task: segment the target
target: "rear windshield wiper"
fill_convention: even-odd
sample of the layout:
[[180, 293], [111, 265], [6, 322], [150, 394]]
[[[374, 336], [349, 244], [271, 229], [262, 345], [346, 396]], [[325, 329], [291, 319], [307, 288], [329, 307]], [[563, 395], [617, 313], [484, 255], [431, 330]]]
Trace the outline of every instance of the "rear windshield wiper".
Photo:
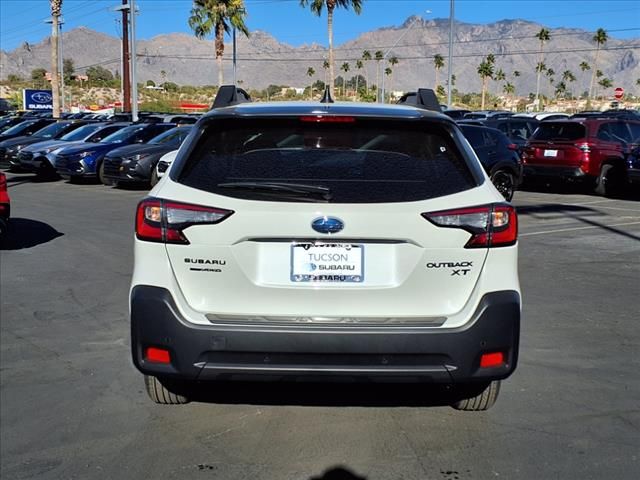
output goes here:
[[327, 187], [313, 185], [290, 183], [268, 182], [229, 182], [217, 184], [217, 188], [239, 189], [254, 190], [254, 191], [274, 193], [297, 194], [318, 196], [324, 200], [328, 201], [332, 199], [331, 190]]

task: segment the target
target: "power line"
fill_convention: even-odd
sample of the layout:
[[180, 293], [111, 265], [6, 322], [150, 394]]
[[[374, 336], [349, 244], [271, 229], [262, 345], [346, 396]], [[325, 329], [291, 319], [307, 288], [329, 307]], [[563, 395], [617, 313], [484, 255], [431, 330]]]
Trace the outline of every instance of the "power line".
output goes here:
[[[317, 62], [323, 60], [323, 57], [307, 58], [286, 57], [272, 58], [265, 58], [262, 56], [253, 57], [245, 56], [251, 54], [245, 54], [237, 59], [246, 62], [279, 62], [283, 61], [292, 62]], [[215, 61], [214, 57], [207, 55], [182, 55], [160, 54], [150, 54], [138, 53], [137, 57], [162, 59], [194, 60]], [[546, 50], [545, 55], [553, 54], [595, 52], [598, 48], [572, 48], [574, 49]], [[534, 55], [539, 54], [539, 50], [520, 50], [493, 54], [497, 57], [519, 55]], [[606, 48], [601, 48], [600, 52], [636, 49], [640, 49], [640, 44], [637, 44], [625, 46], [617, 46]], [[486, 53], [474, 53], [453, 55], [453, 58], [468, 58], [485, 57]], [[398, 60], [428, 59], [432, 56], [399, 56]], [[335, 62], [353, 60], [353, 58], [343, 57], [345, 58], [337, 58]], [[229, 61], [232, 59], [223, 57], [223, 61]]]

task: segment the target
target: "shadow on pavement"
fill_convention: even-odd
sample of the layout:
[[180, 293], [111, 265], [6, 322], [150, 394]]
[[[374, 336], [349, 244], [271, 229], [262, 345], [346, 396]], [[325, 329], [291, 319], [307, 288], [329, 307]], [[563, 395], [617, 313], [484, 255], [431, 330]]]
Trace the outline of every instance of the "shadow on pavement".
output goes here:
[[7, 187], [9, 188], [28, 183], [47, 183], [59, 181], [62, 179], [56, 175], [47, 175], [25, 174], [27, 175], [13, 176], [7, 179]]
[[8, 223], [8, 227], [6, 231], [0, 239], [0, 250], [18, 250], [33, 247], [50, 241], [65, 234], [59, 232], [49, 225], [39, 221], [21, 218], [11, 218]]
[[332, 467], [324, 472], [323, 472], [322, 476], [318, 476], [310, 477], [310, 480], [366, 480], [366, 477], [363, 477], [356, 474], [354, 472], [343, 466], [335, 466], [337, 467]]
[[253, 382], [233, 381], [201, 382], [195, 385], [183, 386], [171, 385], [171, 390], [185, 395], [193, 401], [206, 403], [225, 404], [240, 404], [282, 406], [337, 407], [349, 406], [360, 407], [429, 407], [448, 406], [466, 396], [465, 392], [456, 390], [445, 385], [426, 383], [377, 383], [363, 381], [349, 382], [328, 381], [324, 382], [296, 382], [289, 380], [276, 382], [257, 381]]

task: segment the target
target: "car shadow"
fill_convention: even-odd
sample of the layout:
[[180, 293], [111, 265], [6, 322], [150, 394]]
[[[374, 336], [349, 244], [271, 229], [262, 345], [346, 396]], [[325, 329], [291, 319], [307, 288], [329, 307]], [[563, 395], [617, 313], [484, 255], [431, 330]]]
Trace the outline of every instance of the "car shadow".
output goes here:
[[300, 381], [284, 380], [275, 382], [257, 381], [229, 381], [201, 382], [189, 385], [171, 385], [170, 389], [176, 393], [182, 394], [197, 402], [219, 404], [233, 404], [283, 406], [329, 407], [438, 407], [447, 406], [466, 397], [465, 393], [447, 385], [427, 383], [384, 383], [360, 381], [353, 382], [323, 381]]
[[56, 182], [62, 179], [56, 175], [44, 175], [28, 174], [24, 174], [19, 176], [13, 176], [7, 179], [7, 188], [9, 188], [28, 183], [45, 183]]
[[342, 465], [332, 467], [324, 471], [321, 476], [314, 476], [309, 478], [309, 480], [367, 480], [366, 477], [360, 476], [353, 472], [353, 471]]
[[11, 218], [8, 223], [8, 227], [5, 233], [0, 238], [0, 250], [17, 250], [29, 248], [46, 243], [64, 235], [48, 224], [35, 220], [20, 218]]

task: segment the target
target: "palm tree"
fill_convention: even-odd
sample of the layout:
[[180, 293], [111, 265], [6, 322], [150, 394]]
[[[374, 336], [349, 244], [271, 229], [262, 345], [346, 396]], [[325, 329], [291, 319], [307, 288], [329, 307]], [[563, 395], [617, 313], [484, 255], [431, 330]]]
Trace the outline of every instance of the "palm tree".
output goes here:
[[329, 82], [328, 84], [327, 72], [330, 66], [329, 62], [328, 60], [324, 60], [323, 63], [323, 68], [325, 71], [325, 85], [327, 85], [328, 87]]
[[[384, 71], [384, 74], [389, 77], [390, 81], [393, 71], [390, 67], [386, 67]], [[389, 96], [391, 96], [391, 88], [389, 88]], [[384, 99], [383, 100], [384, 102]]]
[[513, 94], [515, 91], [515, 87], [512, 83], [508, 82], [506, 83], [505, 83], [503, 87], [503, 91], [508, 98], [510, 98]]
[[364, 62], [365, 66], [365, 93], [368, 93], [369, 82], [368, 77], [368, 71], [366, 67], [366, 63], [372, 59], [372, 58], [371, 54], [369, 50], [364, 50], [362, 56], [362, 61]]
[[343, 96], [347, 95], [346, 94], [347, 73], [350, 71], [350, 66], [348, 62], [344, 62], [341, 66], [341, 70], [346, 73], [343, 82]]
[[[315, 74], [316, 73], [314, 68], [313, 67], [309, 67], [307, 70], [307, 74], [310, 78], [312, 80], [312, 78]], [[313, 80], [312, 82], [311, 80], [310, 93], [310, 100], [314, 99], [313, 98]]]
[[[538, 67], [540, 64], [544, 64], [544, 43], [550, 40], [550, 33], [548, 29], [542, 28], [535, 36], [540, 42], [539, 58]], [[540, 80], [541, 78], [542, 70], [539, 68], [537, 68], [537, 73], [536, 94], [535, 98], [536, 108], [537, 110], [539, 107]]]
[[51, 76], [51, 85], [53, 101], [53, 118], [60, 118], [60, 96], [59, 75], [58, 64], [59, 54], [58, 49], [59, 45], [58, 41], [59, 21], [62, 5], [62, 0], [50, 0], [50, 7], [52, 18], [51, 56], [52, 73]]
[[598, 59], [601, 46], [605, 44], [608, 40], [608, 36], [607, 32], [603, 29], [599, 28], [596, 32], [592, 39], [597, 45], [594, 62], [593, 72], [590, 85], [589, 92], [589, 98], [591, 98], [592, 93], [593, 89], [593, 85], [595, 80], [595, 73], [597, 70]]
[[437, 91], [438, 83], [439, 70], [443, 67], [445, 62], [443, 56], [439, 54], [435, 54], [433, 58], [434, 65], [435, 69], [435, 87], [434, 87]]
[[[356, 78], [355, 88], [356, 96], [356, 101], [358, 100], [359, 90], [359, 79], [360, 75], [359, 71], [363, 69], [364, 65], [363, 61], [359, 59], [355, 61], [355, 63], [357, 71]], [[365, 87], [366, 89], [366, 84]]]
[[614, 85], [613, 84], [611, 80], [607, 78], [604, 78], [598, 82], [598, 86], [599, 85], [604, 89], [610, 88]]
[[[391, 67], [395, 67], [399, 62], [398, 58], [395, 56], [391, 56], [388, 60]], [[392, 88], [393, 74], [390, 74], [389, 81], [389, 92], [392, 92]]]
[[380, 87], [379, 89], [380, 81], [379, 79], [380, 75], [380, 61], [384, 58], [384, 54], [381, 50], [377, 50], [374, 54], [374, 58], [376, 61], [376, 98], [379, 98]]
[[477, 69], [477, 73], [478, 73], [482, 80], [481, 110], [484, 110], [485, 104], [485, 98], [487, 87], [488, 79], [492, 79], [494, 72], [493, 67], [493, 63], [486, 60], [485, 58], [480, 64]]
[[[565, 86], [565, 92], [566, 90], [567, 82], [571, 83], [577, 80], [576, 79], [576, 78], [572, 71], [568, 70], [565, 70], [562, 74], [562, 82]], [[570, 91], [571, 96], [573, 96], [571, 92]]]
[[549, 68], [546, 72], [546, 76], [548, 77], [551, 87], [553, 87], [554, 79], [555, 72], [553, 68]]
[[225, 33], [230, 33], [232, 28], [235, 28], [246, 36], [249, 36], [249, 31], [245, 22], [246, 13], [243, 0], [194, 0], [190, 15], [188, 22], [196, 37], [202, 39], [213, 32], [216, 58], [218, 70], [218, 86], [222, 86], [224, 82], [223, 72], [224, 38]]
[[333, 96], [335, 78], [334, 63], [333, 38], [333, 20], [334, 10], [338, 7], [346, 9], [353, 8], [354, 12], [359, 15], [361, 12], [363, 0], [300, 0], [300, 6], [305, 8], [309, 6], [312, 12], [317, 16], [321, 16], [323, 10], [326, 6], [327, 12], [327, 20], [329, 51], [329, 84], [330, 92]]
[[506, 75], [502, 69], [498, 69], [495, 73], [494, 77], [494, 81], [499, 82], [503, 81], [506, 79]]
[[557, 86], [556, 84], [555, 95], [557, 99], [561, 94], [564, 98], [564, 94], [565, 94], [567, 89], [565, 81], [560, 81]]

